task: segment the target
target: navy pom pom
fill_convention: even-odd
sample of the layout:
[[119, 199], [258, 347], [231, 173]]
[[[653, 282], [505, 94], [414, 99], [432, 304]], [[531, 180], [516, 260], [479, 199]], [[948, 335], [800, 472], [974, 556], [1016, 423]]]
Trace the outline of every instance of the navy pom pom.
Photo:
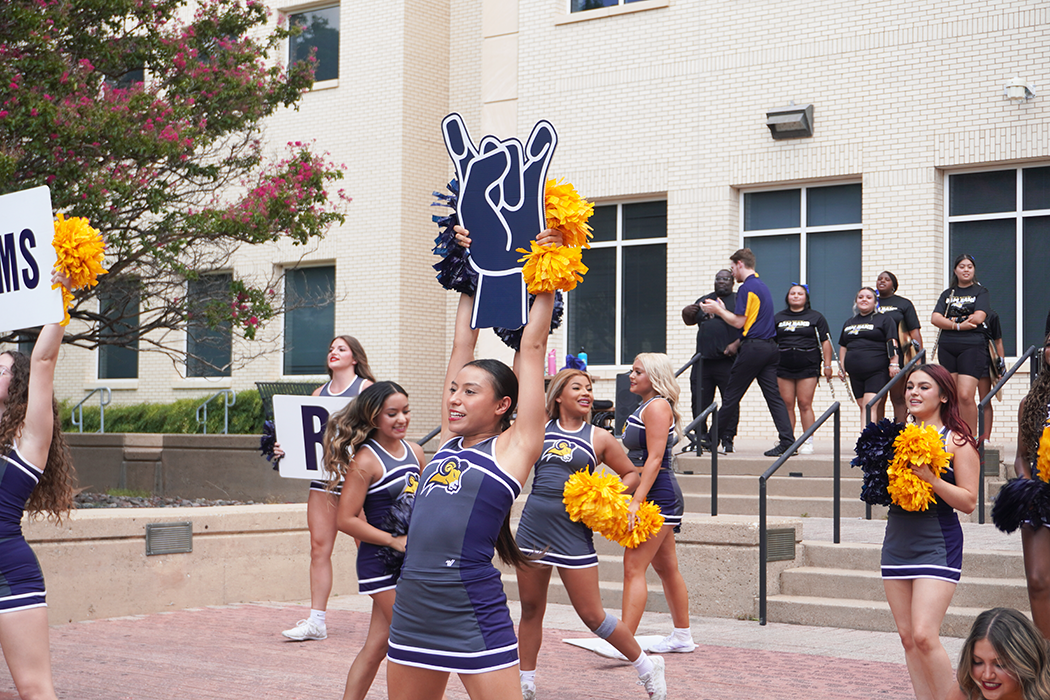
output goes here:
[[866, 426], [857, 440], [855, 451], [857, 456], [851, 461], [851, 467], [861, 466], [863, 474], [863, 481], [860, 499], [869, 504], [890, 506], [892, 502], [888, 489], [888, 467], [894, 456], [893, 443], [905, 426], [885, 418], [876, 423], [872, 422]]
[[[524, 326], [516, 329], [496, 328], [493, 329], [495, 333], [505, 344], [516, 352], [520, 349], [520, 344]], [[561, 290], [555, 290], [555, 300], [551, 319], [550, 334], [560, 327], [564, 310], [564, 304]], [[535, 295], [529, 293], [528, 298], [528, 306], [530, 310], [535, 299]]]
[[1001, 489], [995, 500], [991, 513], [992, 520], [996, 527], [1006, 533], [1011, 533], [1027, 522], [1037, 529], [1050, 522], [1050, 485], [1036, 479], [1015, 478], [1007, 482]]
[[272, 462], [274, 470], [278, 470], [281, 457], [273, 455], [276, 442], [275, 425], [272, 421], [266, 420], [263, 426], [263, 433], [260, 438], [260, 449], [262, 456], [266, 457], [268, 462]]
[[432, 219], [439, 227], [439, 232], [434, 242], [433, 253], [443, 258], [432, 267], [437, 271], [436, 279], [446, 289], [472, 295], [476, 292], [478, 275], [477, 271], [470, 265], [467, 250], [456, 242], [453, 228], [458, 221], [456, 211], [459, 189], [458, 181], [454, 179], [448, 183], [447, 189], [453, 194], [449, 195], [438, 192], [432, 192], [436, 199], [430, 206], [450, 207], [453, 211], [444, 216], [432, 215]]
[[[414, 501], [414, 494], [404, 494], [394, 502], [379, 528], [397, 537], [407, 534]], [[404, 553], [389, 547], [383, 547], [378, 551], [378, 556], [383, 563], [387, 574], [398, 575], [404, 559]]]

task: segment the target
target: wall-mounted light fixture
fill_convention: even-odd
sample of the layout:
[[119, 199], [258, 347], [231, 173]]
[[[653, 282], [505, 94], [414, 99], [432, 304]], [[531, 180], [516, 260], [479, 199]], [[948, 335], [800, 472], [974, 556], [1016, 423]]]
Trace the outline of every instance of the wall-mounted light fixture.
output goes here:
[[814, 106], [810, 104], [796, 106], [792, 101], [788, 107], [771, 109], [766, 112], [767, 119], [766, 124], [770, 129], [772, 138], [776, 140], [796, 138], [809, 137], [813, 135], [813, 120]]
[[1017, 104], [1023, 103], [1036, 96], [1032, 85], [1027, 84], [1020, 78], [1015, 76], [1008, 81], [1004, 87], [1003, 93], [1005, 98]]

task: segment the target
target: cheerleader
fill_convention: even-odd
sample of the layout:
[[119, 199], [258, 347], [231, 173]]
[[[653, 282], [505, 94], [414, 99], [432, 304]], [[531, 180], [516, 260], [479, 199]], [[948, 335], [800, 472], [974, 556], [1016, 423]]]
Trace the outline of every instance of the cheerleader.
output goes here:
[[[1050, 421], [1050, 355], [1050, 334], [1045, 339], [1042, 360], [1042, 370], [1028, 394], [1022, 399], [1019, 407], [1017, 449], [1014, 466], [1018, 476], [1024, 479], [1034, 479], [1037, 474], [1036, 465], [1041, 436]], [[1028, 523], [1021, 526], [1021, 534], [1028, 593], [1033, 621], [1045, 637], [1050, 638], [1050, 527], [1044, 525], [1034, 527]]]
[[[521, 700], [517, 644], [499, 572], [490, 562], [495, 549], [506, 564], [525, 567], [529, 562], [515, 544], [510, 528], [510, 509], [541, 452], [546, 421], [544, 411], [543, 364], [554, 299], [552, 292], [536, 295], [520, 344], [519, 377], [503, 363], [493, 360], [472, 360], [478, 332], [470, 327], [473, 299], [462, 294], [457, 311], [452, 351], [446, 374], [442, 418], [442, 446], [420, 476], [389, 633], [387, 676], [390, 700], [423, 700], [441, 697], [451, 672], [458, 673], [471, 699]], [[643, 678], [649, 697], [666, 698], [662, 664], [642, 658], [654, 666]], [[541, 245], [555, 239], [556, 233], [545, 230], [537, 239]], [[460, 236], [468, 233], [457, 226]]]
[[[877, 276], [876, 287], [878, 294], [877, 312], [889, 316], [898, 330], [899, 352], [898, 361], [901, 367], [913, 356], [908, 354], [908, 346], [919, 349], [923, 347], [920, 323], [914, 305], [909, 299], [897, 295], [898, 281], [893, 272], [883, 271]], [[894, 422], [905, 423], [907, 412], [904, 397], [904, 381], [899, 381], [891, 388], [889, 396], [893, 407]]]
[[1046, 641], [1038, 630], [1021, 612], [1008, 608], [993, 608], [978, 615], [961, 651], [957, 672], [958, 686], [950, 697], [954, 700], [1046, 700], [1050, 697], [1050, 655]]
[[[322, 640], [327, 638], [326, 619], [327, 602], [332, 588], [333, 572], [331, 559], [338, 531], [336, 519], [340, 486], [330, 488], [325, 481], [311, 481], [307, 504], [307, 520], [310, 537], [310, 573], [311, 607], [310, 616], [282, 634], [295, 641]], [[353, 336], [341, 335], [333, 339], [328, 349], [327, 370], [330, 380], [313, 392], [313, 396], [354, 398], [376, 380], [370, 370], [365, 350]], [[282, 455], [279, 445], [275, 445], [274, 455]]]
[[585, 525], [570, 520], [563, 502], [565, 485], [571, 475], [582, 469], [592, 471], [599, 464], [606, 464], [622, 478], [630, 492], [639, 482], [637, 472], [619, 444], [607, 431], [596, 428], [588, 422], [593, 398], [591, 378], [584, 371], [564, 368], [551, 380], [546, 399], [547, 423], [542, 456], [536, 464], [532, 489], [521, 516], [516, 535], [517, 542], [522, 551], [534, 558], [532, 564], [516, 570], [522, 614], [518, 629], [521, 660], [521, 687], [524, 700], [534, 700], [536, 693], [535, 677], [538, 653], [542, 642], [542, 625], [552, 567], [557, 569], [575, 610], [588, 628], [607, 641], [627, 659], [644, 659], [644, 654], [627, 626], [603, 608], [599, 589], [598, 558], [593, 545], [593, 534]]
[[[876, 313], [877, 293], [869, 287], [864, 287], [856, 294], [854, 306], [855, 316], [846, 321], [840, 335], [840, 377], [845, 381], [848, 374], [851, 389], [864, 418], [866, 406], [900, 369], [897, 330], [889, 317]], [[875, 405], [873, 418], [876, 422], [883, 417], [885, 402], [884, 398]]]
[[948, 372], [942, 366], [926, 364], [916, 369], [908, 377], [904, 396], [913, 421], [940, 430], [945, 449], [951, 456], [951, 463], [942, 476], [936, 476], [928, 464], [911, 466], [914, 475], [932, 486], [935, 501], [922, 511], [907, 511], [896, 505], [890, 506], [881, 559], [881, 571], [886, 595], [905, 653], [907, 666], [917, 700], [941, 700], [947, 696], [953, 685], [951, 661], [939, 638], [939, 630], [961, 574], [963, 539], [956, 509], [969, 513], [975, 508], [978, 482], [979, 459], [974, 441], [960, 417], [955, 387]]
[[406, 539], [402, 527], [410, 511], [423, 459], [423, 448], [404, 439], [411, 420], [407, 393], [397, 383], [386, 381], [368, 386], [353, 402], [329, 418], [324, 438], [325, 462], [335, 481], [343, 481], [337, 516], [338, 529], [358, 540], [357, 573], [359, 592], [372, 598], [372, 615], [365, 644], [354, 660], [347, 677], [344, 700], [363, 700], [386, 653], [389, 624]]
[[[48, 622], [43, 574], [35, 555], [25, 540], [21, 528], [23, 513], [40, 514], [59, 520], [72, 507], [74, 474], [71, 458], [61, 432], [57, 406], [53, 397], [54, 375], [64, 331], [58, 323], [42, 327], [30, 358], [16, 351], [0, 353], [0, 527], [0, 580], [4, 581], [0, 595], [0, 645], [20, 698], [56, 699], [51, 670]], [[51, 281], [66, 284], [64, 276], [54, 275]]]
[[975, 261], [972, 256], [963, 254], [955, 258], [950, 279], [950, 288], [942, 291], [930, 321], [941, 330], [937, 345], [937, 360], [951, 373], [958, 390], [961, 414], [972, 434], [976, 434], [978, 426], [978, 411], [975, 396], [980, 379], [987, 371], [990, 358], [987, 343], [987, 337], [982, 326], [991, 308], [989, 290], [977, 282]]
[[678, 567], [674, 534], [679, 531], [684, 510], [684, 499], [671, 467], [671, 448], [678, 438], [679, 414], [677, 408], [679, 390], [668, 355], [655, 353], [642, 353], [635, 358], [630, 374], [630, 391], [641, 398], [642, 403], [627, 420], [623, 440], [633, 464], [641, 469], [640, 482], [629, 505], [632, 518], [646, 499], [659, 506], [664, 518], [664, 525], [659, 532], [635, 548], [624, 549], [623, 620], [632, 632], [636, 632], [647, 603], [646, 571], [651, 563], [660, 578], [674, 625], [672, 634], [647, 649], [654, 653], [688, 653], [695, 649], [690, 628], [688, 590]]

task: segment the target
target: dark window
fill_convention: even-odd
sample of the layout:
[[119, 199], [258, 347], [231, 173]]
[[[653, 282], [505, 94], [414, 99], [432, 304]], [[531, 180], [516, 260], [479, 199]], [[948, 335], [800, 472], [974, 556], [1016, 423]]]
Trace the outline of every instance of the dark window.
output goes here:
[[100, 316], [104, 319], [100, 322], [98, 379], [138, 379], [138, 356], [139, 340], [133, 336], [139, 324], [139, 295], [137, 283], [129, 282], [114, 287], [100, 295]]
[[989, 213], [1016, 211], [1016, 170], [1005, 170], [995, 172], [975, 173], [950, 176], [950, 185], [949, 189], [950, 203], [949, 212], [951, 216], [971, 215]]
[[800, 189], [760, 192], [753, 192], [744, 194], [744, 230], [749, 231], [788, 228], [796, 228], [800, 226]]
[[335, 267], [328, 266], [287, 270], [285, 274], [284, 375], [313, 375], [326, 373], [326, 350], [334, 334], [334, 309]]
[[307, 59], [315, 49], [316, 64], [314, 74], [314, 81], [332, 80], [339, 78], [339, 5], [289, 15], [289, 26], [302, 28], [301, 33], [289, 39], [289, 66]]
[[187, 308], [189, 315], [187, 326], [187, 377], [222, 377], [231, 375], [232, 343], [231, 321], [225, 316], [229, 306], [232, 274], [208, 274], [187, 282]]

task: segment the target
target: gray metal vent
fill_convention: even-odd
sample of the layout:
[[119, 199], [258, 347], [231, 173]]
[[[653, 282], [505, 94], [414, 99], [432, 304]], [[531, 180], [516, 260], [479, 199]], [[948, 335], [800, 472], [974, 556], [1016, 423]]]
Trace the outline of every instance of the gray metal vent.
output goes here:
[[795, 532], [794, 528], [781, 528], [779, 529], [767, 529], [767, 551], [766, 562], [790, 560], [795, 560]]
[[146, 556], [154, 555], [192, 552], [192, 522], [178, 522], [176, 523], [152, 523], [146, 525]]

